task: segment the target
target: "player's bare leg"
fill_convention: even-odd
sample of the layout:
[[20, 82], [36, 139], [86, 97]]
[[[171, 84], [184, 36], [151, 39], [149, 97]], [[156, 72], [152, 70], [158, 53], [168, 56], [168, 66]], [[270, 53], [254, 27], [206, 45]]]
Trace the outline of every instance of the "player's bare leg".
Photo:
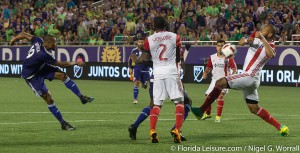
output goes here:
[[191, 108], [191, 109], [193, 113], [199, 121], [202, 118], [203, 114], [208, 107], [218, 98], [222, 91], [222, 89], [227, 88], [228, 88], [228, 84], [226, 78], [224, 78], [226, 77], [222, 78], [216, 81], [215, 87], [214, 88], [211, 92], [206, 98], [203, 104], [200, 108], [194, 107]]
[[53, 76], [57, 79], [62, 80], [60, 81], [64, 82], [65, 86], [69, 89], [76, 95], [79, 97], [83, 105], [84, 104], [85, 104], [89, 102], [91, 102], [95, 99], [93, 97], [89, 97], [82, 94], [79, 89], [75, 82], [70, 79], [66, 74], [67, 73], [61, 72], [55, 72], [55, 76]]
[[56, 106], [53, 99], [52, 98], [49, 92], [47, 92], [47, 93], [41, 96], [46, 102], [48, 104], [48, 108], [53, 115], [61, 124], [62, 130], [66, 130], [71, 131], [69, 130], [73, 130], [77, 129], [64, 120], [60, 112]]
[[[258, 101], [257, 103], [255, 102], [257, 104], [253, 104], [247, 103], [248, 109], [249, 107], [250, 112], [258, 116], [268, 123], [272, 125], [279, 131], [282, 136], [287, 136], [289, 132], [289, 131], [288, 127], [284, 125], [279, 123], [274, 117], [270, 115], [268, 111], [258, 105]], [[245, 101], [249, 101], [251, 100], [247, 100]]]

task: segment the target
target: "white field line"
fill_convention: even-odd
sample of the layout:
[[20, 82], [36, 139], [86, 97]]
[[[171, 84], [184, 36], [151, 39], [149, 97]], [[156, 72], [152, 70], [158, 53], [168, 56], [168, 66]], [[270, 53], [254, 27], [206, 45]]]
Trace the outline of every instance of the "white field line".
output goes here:
[[[28, 124], [32, 124], [49, 123], [58, 123], [58, 121], [40, 121], [38, 122], [28, 121], [26, 122], [5, 122], [1, 123], [0, 121], [0, 125], [13, 125]], [[121, 122], [128, 121], [129, 123], [133, 121], [131, 120], [72, 120], [68, 121], [71, 123], [88, 122]], [[225, 118], [221, 120], [224, 121], [229, 121], [242, 120], [246, 120], [250, 118]], [[157, 119], [160, 121], [175, 121], [175, 119], [161, 118]], [[186, 121], [190, 121], [205, 122], [203, 121], [199, 121], [196, 119], [186, 119]], [[285, 119], [292, 120], [299, 120], [300, 118], [287, 118]]]

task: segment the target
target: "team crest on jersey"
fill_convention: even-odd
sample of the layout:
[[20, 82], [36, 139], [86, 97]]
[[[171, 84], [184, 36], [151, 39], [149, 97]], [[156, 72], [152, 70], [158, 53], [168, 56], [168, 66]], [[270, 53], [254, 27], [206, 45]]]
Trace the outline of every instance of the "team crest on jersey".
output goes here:
[[103, 48], [101, 59], [101, 62], [109, 62], [120, 63], [121, 61], [121, 52], [119, 48], [120, 47], [114, 46], [107, 46]]
[[201, 82], [203, 78], [202, 79], [202, 74], [204, 71], [204, 66], [194, 66], [194, 81], [199, 82]]
[[83, 71], [83, 67], [81, 67], [77, 65], [76, 64], [73, 68], [74, 76], [76, 78], [80, 78], [82, 75]]

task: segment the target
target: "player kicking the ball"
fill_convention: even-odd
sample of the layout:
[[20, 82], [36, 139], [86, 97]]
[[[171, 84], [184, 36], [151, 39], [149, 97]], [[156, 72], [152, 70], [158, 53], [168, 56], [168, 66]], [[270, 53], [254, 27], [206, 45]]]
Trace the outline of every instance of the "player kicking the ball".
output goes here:
[[[217, 53], [211, 55], [208, 62], [205, 70], [202, 77], [205, 79], [207, 78], [207, 75], [211, 70], [212, 74], [212, 79], [210, 84], [209, 87], [205, 93], [206, 97], [213, 89], [217, 80], [226, 76], [230, 74], [230, 69], [232, 70], [232, 74], [236, 74], [237, 68], [236, 64], [233, 58], [228, 59], [222, 54], [221, 49], [224, 46], [225, 42], [224, 40], [219, 40], [217, 41], [217, 45], [216, 47]], [[217, 115], [215, 119], [215, 122], [220, 122], [221, 120], [221, 116], [224, 104], [224, 97], [228, 91], [228, 89], [223, 89], [217, 99], [218, 104], [217, 105]], [[211, 104], [206, 111], [201, 119], [204, 120], [211, 118]]]
[[282, 136], [287, 136], [289, 132], [288, 127], [284, 125], [279, 123], [274, 117], [270, 115], [268, 111], [258, 105], [259, 99], [257, 90], [259, 86], [260, 82], [260, 73], [262, 69], [269, 59], [273, 58], [276, 54], [275, 47], [273, 39], [275, 35], [275, 29], [271, 24], [266, 24], [262, 29], [262, 30], [250, 35], [249, 39], [243, 38], [239, 41], [240, 46], [246, 43], [252, 44], [249, 48], [246, 56], [243, 69], [243, 73], [230, 76], [224, 77], [218, 80], [217, 81], [214, 88], [210, 94], [206, 98], [203, 105], [199, 108], [192, 107], [192, 111], [199, 120], [203, 115], [204, 111], [215, 101], [222, 91], [222, 89], [227, 88], [242, 90], [244, 95], [245, 100], [250, 112], [260, 117], [268, 123], [272, 125], [279, 131]]
[[68, 88], [75, 94], [79, 97], [82, 103], [85, 104], [94, 100], [94, 98], [89, 97], [82, 95], [79, 89], [75, 83], [66, 75], [67, 74], [63, 72], [56, 66], [65, 67], [73, 66], [75, 65], [82, 66], [86, 63], [82, 62], [65, 62], [57, 61], [52, 55], [51, 51], [56, 49], [56, 44], [54, 36], [50, 35], [46, 35], [43, 40], [42, 38], [31, 35], [27, 33], [22, 33], [12, 38], [10, 43], [12, 46], [16, 40], [22, 39], [26, 39], [32, 42], [32, 45], [25, 60], [24, 60], [22, 72], [21, 76], [35, 93], [37, 96], [41, 96], [46, 102], [48, 104], [48, 108], [53, 115], [61, 124], [62, 130], [75, 130], [76, 128], [72, 126], [67, 122], [63, 118], [60, 112], [56, 106], [44, 82], [45, 78], [51, 81], [55, 78], [61, 80], [65, 85]]

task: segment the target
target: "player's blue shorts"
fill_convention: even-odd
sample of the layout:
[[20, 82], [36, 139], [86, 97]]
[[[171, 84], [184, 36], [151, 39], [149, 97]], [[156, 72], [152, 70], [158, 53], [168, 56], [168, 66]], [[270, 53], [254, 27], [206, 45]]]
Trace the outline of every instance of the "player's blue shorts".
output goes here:
[[54, 78], [55, 72], [62, 72], [58, 67], [51, 65], [46, 64], [44, 67], [31, 78], [29, 79], [25, 79], [26, 83], [30, 86], [37, 96], [41, 96], [47, 93], [48, 91], [48, 90], [44, 82], [45, 79], [49, 79], [47, 80], [52, 81]]
[[134, 70], [133, 74], [134, 72], [134, 77], [133, 81], [139, 80], [138, 81], [142, 82], [142, 84], [148, 83], [146, 82], [148, 81], [150, 77], [150, 73], [147, 71], [142, 71], [139, 69], [136, 70], [135, 68]]

